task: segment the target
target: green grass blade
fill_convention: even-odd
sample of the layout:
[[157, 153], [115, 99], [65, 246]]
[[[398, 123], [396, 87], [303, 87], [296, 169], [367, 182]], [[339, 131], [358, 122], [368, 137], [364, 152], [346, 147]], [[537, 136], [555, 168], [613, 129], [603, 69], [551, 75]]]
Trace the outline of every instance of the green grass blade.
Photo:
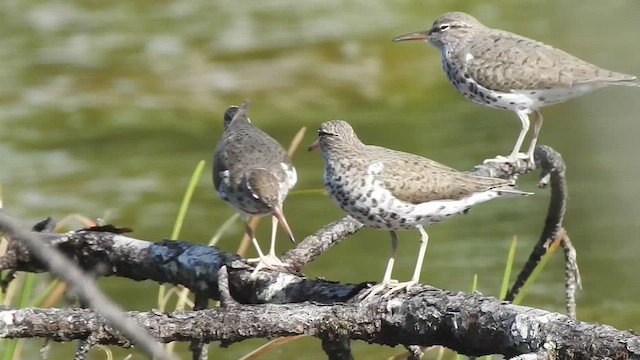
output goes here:
[[[35, 274], [31, 273], [23, 273], [24, 276], [22, 284], [18, 301], [18, 308], [26, 308], [30, 302], [31, 294], [33, 289], [35, 285]], [[16, 359], [20, 358], [22, 349], [24, 344], [25, 339], [21, 339], [16, 341], [12, 344], [10, 352], [12, 356], [11, 359]]]
[[527, 280], [518, 294], [514, 299], [513, 304], [520, 304], [524, 297], [528, 289], [538, 277], [551, 256], [555, 251], [560, 243], [560, 240], [557, 240], [552, 243], [547, 252], [541, 259], [529, 278]]
[[[15, 308], [24, 308], [28, 306], [31, 295], [35, 282], [33, 273], [21, 273], [22, 280], [15, 279], [12, 281], [20, 281], [19, 288], [20, 293], [18, 294]], [[20, 357], [20, 350], [19, 342], [23, 342], [24, 340], [12, 339], [3, 341], [3, 347], [2, 360], [8, 360]]]
[[474, 274], [470, 290], [470, 294], [471, 293], [477, 290], [478, 280], [478, 275], [476, 274]]
[[196, 167], [190, 180], [187, 188], [184, 195], [173, 229], [171, 236], [171, 240], [176, 240], [179, 236], [192, 196], [198, 183], [205, 165], [205, 161], [201, 160]]
[[21, 290], [20, 295], [18, 306], [19, 308], [23, 308], [27, 307], [30, 302], [31, 293], [33, 289], [34, 285], [34, 273], [24, 273], [24, 279]]
[[[206, 161], [201, 160], [197, 165], [189, 182], [181, 203], [173, 228], [171, 235], [171, 239], [174, 240], [178, 238], [185, 218], [187, 210], [196, 186], [200, 178]], [[164, 299], [167, 290], [165, 285], [160, 285], [159, 288], [157, 303], [159, 307], [163, 303], [162, 299]], [[159, 310], [164, 311], [163, 307]]]
[[289, 196], [294, 195], [294, 196], [298, 196], [303, 195], [301, 196], [310, 195], [327, 195], [327, 193], [325, 189], [304, 189], [300, 190], [294, 190], [290, 192], [289, 191]]
[[[17, 344], [17, 339], [6, 339], [1, 342], [0, 346], [2, 350], [2, 360], [10, 360], [13, 358]], [[0, 208], [2, 208], [2, 187], [0, 183]], [[5, 299], [8, 295], [8, 294], [2, 293], [1, 297], [4, 304]], [[4, 238], [2, 241], [5, 242]]]
[[[175, 221], [171, 235], [171, 239], [174, 240], [178, 239], [181, 231], [192, 196], [199, 181], [205, 165], [205, 161], [201, 159], [198, 163], [194, 171], [186, 189]], [[164, 306], [167, 302], [163, 300], [165, 297], [167, 290], [167, 286], [163, 285], [160, 285], [158, 295], [158, 305], [161, 311], [164, 311]], [[171, 353], [174, 349], [175, 343], [173, 342], [166, 345], [167, 351]], [[185, 291], [184, 295], [188, 294], [188, 290]]]
[[57, 279], [52, 279], [47, 286], [45, 290], [41, 293], [29, 303], [29, 306], [34, 307], [40, 307], [50, 295], [53, 290], [57, 287], [61, 280]]
[[215, 233], [211, 239], [208, 244], [210, 246], [215, 246], [224, 233], [228, 230], [235, 221], [240, 217], [238, 213], [234, 211], [234, 214], [227, 219], [220, 227]]
[[4, 339], [2, 342], [2, 360], [11, 360], [13, 359], [18, 340], [14, 339]]
[[511, 243], [509, 250], [504, 272], [502, 282], [499, 299], [504, 299], [507, 293], [509, 286], [509, 281], [511, 277], [512, 270], [514, 261], [517, 242], [517, 238], [518, 237], [514, 236]]

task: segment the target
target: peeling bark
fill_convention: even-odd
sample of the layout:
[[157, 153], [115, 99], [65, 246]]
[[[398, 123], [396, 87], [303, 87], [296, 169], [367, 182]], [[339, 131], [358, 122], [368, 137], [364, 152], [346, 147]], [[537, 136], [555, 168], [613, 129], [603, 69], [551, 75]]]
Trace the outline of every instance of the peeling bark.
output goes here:
[[[617, 330], [609, 326], [576, 321], [564, 315], [511, 304], [478, 294], [444, 291], [423, 285], [389, 300], [380, 300], [357, 303], [328, 305], [307, 303], [291, 304], [236, 305], [197, 311], [179, 311], [167, 313], [149, 312], [131, 312], [125, 313], [163, 342], [201, 339], [206, 342], [219, 341], [225, 345], [251, 338], [268, 338], [298, 335], [309, 335], [321, 338], [342, 339], [346, 338], [393, 346], [410, 344], [423, 346], [442, 345], [467, 355], [502, 354], [509, 357], [542, 352], [553, 352], [559, 359], [640, 359], [640, 337], [629, 332]], [[0, 311], [0, 336], [5, 338], [48, 337], [56, 341], [66, 341], [85, 338], [92, 333], [97, 343], [127, 346], [128, 342], [104, 322], [102, 318], [90, 310], [80, 309], [28, 309]]]

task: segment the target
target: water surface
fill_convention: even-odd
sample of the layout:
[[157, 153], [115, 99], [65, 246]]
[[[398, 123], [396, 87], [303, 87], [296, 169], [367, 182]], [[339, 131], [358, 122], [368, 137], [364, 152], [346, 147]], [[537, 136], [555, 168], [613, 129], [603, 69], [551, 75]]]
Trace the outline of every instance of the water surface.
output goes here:
[[[640, 74], [638, 43], [640, 3], [631, 0], [614, 2], [521, 1], [449, 2], [423, 1], [188, 1], [146, 1], [128, 2], [7, 0], [1, 3], [0, 84], [0, 174], [6, 209], [27, 226], [48, 215], [60, 218], [71, 212], [105, 218], [117, 225], [134, 227], [138, 238], [158, 240], [169, 235], [185, 185], [198, 160], [205, 159], [208, 167], [196, 191], [181, 238], [205, 243], [233, 211], [216, 197], [209, 179], [210, 155], [221, 132], [221, 120], [225, 107], [250, 98], [252, 121], [286, 145], [301, 126], [309, 127], [303, 146], [311, 142], [321, 121], [340, 118], [351, 122], [365, 142], [420, 154], [460, 169], [468, 169], [486, 158], [509, 153], [520, 127], [515, 114], [473, 105], [454, 91], [441, 71], [439, 55], [434, 48], [417, 42], [391, 43], [392, 36], [425, 28], [440, 12], [464, 9], [490, 26], [503, 28], [545, 41], [600, 65], [623, 72]], [[581, 320], [603, 322], [622, 329], [640, 329], [637, 276], [640, 188], [636, 145], [639, 128], [636, 115], [640, 109], [638, 89], [616, 88], [603, 90], [544, 110], [545, 120], [540, 140], [561, 152], [567, 163], [571, 196], [565, 225], [577, 249], [584, 288], [578, 295], [578, 315]], [[519, 179], [520, 188], [537, 192], [533, 197], [482, 204], [469, 213], [428, 229], [431, 239], [421, 281], [450, 290], [468, 290], [474, 273], [479, 275], [479, 291], [497, 296], [510, 238], [518, 236], [517, 267], [523, 263], [542, 229], [549, 193], [535, 188], [535, 173]], [[381, 279], [390, 246], [387, 233], [365, 229], [330, 250], [304, 270], [308, 276], [348, 282]], [[291, 196], [284, 209], [298, 239], [343, 215], [325, 196]], [[557, 311], [564, 311], [562, 256], [557, 255], [527, 296], [526, 305]], [[127, 309], [149, 309], [156, 306], [156, 284], [106, 278], [100, 282]], [[292, 158], [300, 174], [297, 189], [321, 189], [321, 160], [319, 154], [300, 151]], [[394, 275], [401, 280], [410, 278], [418, 245], [418, 232], [403, 232]], [[264, 359], [295, 358], [324, 359], [318, 340], [306, 339], [285, 345]], [[221, 350], [212, 344], [210, 358], [235, 359], [266, 341], [253, 339]], [[353, 345], [356, 358], [382, 358], [402, 351], [358, 342]], [[220, 248], [235, 251], [243, 229], [239, 222], [219, 243]], [[56, 345], [53, 352], [62, 357], [72, 355], [73, 347]], [[267, 221], [257, 231], [266, 246], [269, 229]], [[132, 351], [115, 349], [119, 359]], [[279, 252], [291, 246], [280, 240]], [[95, 350], [94, 359], [105, 356]]]

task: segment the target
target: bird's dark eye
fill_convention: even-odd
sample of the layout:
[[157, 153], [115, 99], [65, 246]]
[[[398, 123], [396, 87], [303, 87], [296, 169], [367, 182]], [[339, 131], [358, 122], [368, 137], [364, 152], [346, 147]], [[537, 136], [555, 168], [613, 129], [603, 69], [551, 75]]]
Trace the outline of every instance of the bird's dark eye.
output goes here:
[[334, 136], [335, 134], [319, 129], [318, 132], [319, 137], [328, 136]]
[[447, 24], [443, 24], [444, 25], [440, 25], [438, 28], [439, 31], [444, 31], [448, 29], [451, 26]]

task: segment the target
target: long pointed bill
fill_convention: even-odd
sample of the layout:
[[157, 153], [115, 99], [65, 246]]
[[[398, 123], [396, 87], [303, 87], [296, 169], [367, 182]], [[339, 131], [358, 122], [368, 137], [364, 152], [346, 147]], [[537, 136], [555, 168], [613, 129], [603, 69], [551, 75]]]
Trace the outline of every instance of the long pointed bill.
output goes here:
[[274, 208], [273, 211], [273, 216], [275, 217], [285, 230], [289, 236], [292, 242], [295, 243], [295, 239], [283, 213], [281, 208]]
[[317, 149], [320, 146], [319, 139], [317, 139], [308, 147], [308, 151], [312, 151]]
[[394, 42], [413, 40], [426, 40], [428, 35], [428, 31], [420, 31], [422, 32], [417, 32], [405, 34], [396, 37], [391, 40]]

